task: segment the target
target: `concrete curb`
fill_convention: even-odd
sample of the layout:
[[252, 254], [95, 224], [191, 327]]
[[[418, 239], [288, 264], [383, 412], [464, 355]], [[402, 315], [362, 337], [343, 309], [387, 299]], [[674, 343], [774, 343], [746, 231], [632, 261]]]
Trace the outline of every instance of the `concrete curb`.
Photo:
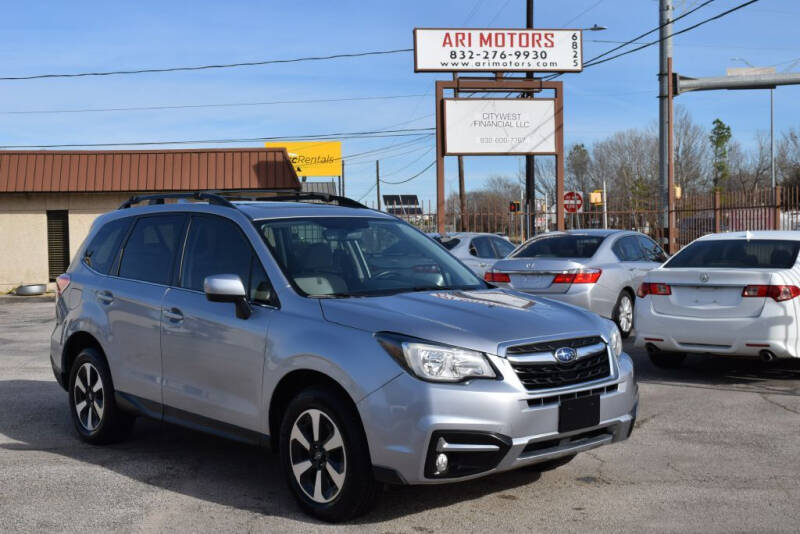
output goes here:
[[35, 302], [54, 302], [56, 297], [56, 293], [47, 293], [40, 295], [28, 296], [6, 295], [0, 295], [0, 305], [16, 303]]

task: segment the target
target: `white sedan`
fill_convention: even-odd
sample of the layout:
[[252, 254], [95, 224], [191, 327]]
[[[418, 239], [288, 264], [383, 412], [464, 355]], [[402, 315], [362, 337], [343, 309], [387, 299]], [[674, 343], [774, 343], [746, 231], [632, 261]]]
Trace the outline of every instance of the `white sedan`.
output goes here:
[[688, 353], [760, 357], [766, 361], [776, 358], [800, 358], [798, 319], [800, 308], [800, 267], [797, 262], [800, 245], [800, 232], [772, 231], [759, 231], [707, 235], [689, 244], [659, 268], [646, 273], [640, 288], [635, 308], [636, 346], [646, 348], [654, 364], [663, 367], [678, 367]]
[[506, 237], [488, 233], [466, 232], [459, 232], [455, 233], [449, 233], [442, 236], [438, 234], [428, 234], [443, 245], [449, 252], [468, 266], [473, 272], [482, 277], [486, 271], [492, 268], [496, 261], [505, 257], [514, 250], [515, 246]]

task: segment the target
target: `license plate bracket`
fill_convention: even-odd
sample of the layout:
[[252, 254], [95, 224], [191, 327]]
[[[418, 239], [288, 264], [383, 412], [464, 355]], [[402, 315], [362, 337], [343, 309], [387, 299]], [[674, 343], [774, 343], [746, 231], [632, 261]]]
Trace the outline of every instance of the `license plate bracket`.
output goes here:
[[559, 420], [558, 429], [559, 433], [568, 432], [598, 425], [600, 421], [600, 395], [591, 395], [572, 399], [562, 400], [559, 407]]

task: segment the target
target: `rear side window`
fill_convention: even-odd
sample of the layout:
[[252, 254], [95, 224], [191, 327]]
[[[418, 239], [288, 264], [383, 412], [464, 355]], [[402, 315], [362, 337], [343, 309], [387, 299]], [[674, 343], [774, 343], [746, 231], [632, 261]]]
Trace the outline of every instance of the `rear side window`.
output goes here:
[[176, 254], [182, 236], [185, 218], [181, 215], [161, 215], [145, 217], [138, 219], [124, 248], [119, 271], [119, 277], [162, 284], [169, 284]]
[[577, 235], [563, 235], [546, 236], [538, 238], [519, 249], [514, 255], [514, 257], [528, 258], [534, 258], [538, 257], [547, 258], [589, 258], [593, 256], [602, 242], [603, 242], [606, 236]]
[[204, 217], [194, 216], [190, 224], [181, 272], [181, 287], [199, 291], [203, 291], [204, 280], [208, 275], [233, 274], [238, 275], [247, 288], [250, 280], [251, 260], [253, 253], [250, 244], [236, 224], [220, 217]]
[[498, 258], [504, 258], [514, 250], [514, 245], [508, 241], [504, 239], [493, 237], [491, 240], [494, 246]]
[[614, 252], [621, 261], [643, 261], [644, 259], [643, 252], [639, 244], [638, 238], [635, 236], [627, 236], [619, 239], [612, 248]]
[[108, 274], [118, 255], [120, 245], [126, 234], [132, 219], [128, 217], [112, 221], [101, 227], [95, 236], [86, 248], [83, 259], [84, 263], [91, 268], [96, 271], [103, 274]]
[[800, 246], [800, 242], [785, 240], [761, 240], [726, 239], [710, 241], [697, 241], [684, 248], [664, 265], [665, 268], [749, 268], [788, 269], [794, 266]]
[[433, 238], [444, 246], [448, 250], [452, 250], [459, 244], [461, 240], [457, 238], [443, 239], [439, 237]]

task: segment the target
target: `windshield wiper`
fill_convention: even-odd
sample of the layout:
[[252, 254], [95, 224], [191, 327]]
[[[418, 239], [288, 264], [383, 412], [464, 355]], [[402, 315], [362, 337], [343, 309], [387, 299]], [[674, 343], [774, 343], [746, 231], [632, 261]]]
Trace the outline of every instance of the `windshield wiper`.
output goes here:
[[343, 293], [331, 293], [329, 294], [312, 294], [306, 295], [310, 298], [326, 299], [349, 298], [354, 295]]

